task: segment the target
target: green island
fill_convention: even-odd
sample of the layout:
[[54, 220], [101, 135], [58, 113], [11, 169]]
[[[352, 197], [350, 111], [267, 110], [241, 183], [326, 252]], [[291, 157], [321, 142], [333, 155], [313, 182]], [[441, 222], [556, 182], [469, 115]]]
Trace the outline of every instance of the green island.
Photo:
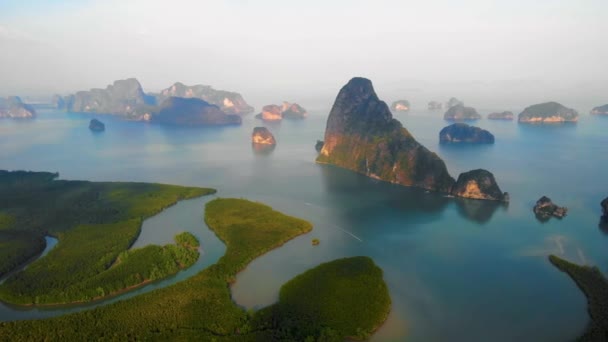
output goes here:
[[390, 308], [390, 299], [380, 270], [367, 256], [336, 260], [316, 267], [291, 280], [281, 289], [279, 302], [256, 312], [246, 311], [232, 301], [229, 284], [235, 280], [236, 274], [256, 258], [298, 236], [313, 230], [309, 222], [280, 213], [265, 205], [241, 199], [216, 199], [206, 204], [205, 220], [209, 227], [226, 245], [226, 253], [217, 262], [194, 276], [174, 285], [91, 310], [48, 319], [0, 323], [0, 340], [22, 341], [31, 340], [194, 340], [217, 341], [262, 341], [275, 340], [342, 341], [346, 338], [362, 339], [368, 336], [384, 321]]
[[549, 255], [549, 261], [556, 267], [569, 275], [583, 292], [587, 298], [588, 304], [588, 310], [591, 320], [585, 332], [577, 339], [580, 341], [604, 341], [608, 339], [608, 281], [599, 270], [597, 267], [583, 266], [569, 262], [554, 255]]
[[[9, 277], [0, 287], [0, 300], [20, 305], [49, 305], [91, 301], [131, 289], [176, 273], [181, 269], [191, 265], [198, 259], [198, 253], [187, 234], [177, 236], [177, 245], [151, 246], [135, 250], [128, 250], [139, 235], [143, 221], [181, 200], [215, 193], [214, 189], [187, 187], [158, 184], [55, 180], [59, 174], [46, 172], [0, 171], [0, 276], [15, 270], [41, 253], [46, 245], [44, 236], [55, 236], [58, 240], [58, 245], [44, 257], [33, 262], [25, 269]], [[187, 243], [180, 243], [184, 238]]]

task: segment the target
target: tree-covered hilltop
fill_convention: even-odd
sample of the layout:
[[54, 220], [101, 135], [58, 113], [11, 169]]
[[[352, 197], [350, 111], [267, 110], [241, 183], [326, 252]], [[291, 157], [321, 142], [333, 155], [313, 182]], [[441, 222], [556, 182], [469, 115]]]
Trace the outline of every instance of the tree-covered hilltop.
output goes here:
[[519, 115], [517, 120], [521, 123], [553, 123], [574, 122], [578, 121], [579, 113], [573, 109], [568, 108], [557, 102], [547, 102], [544, 103], [533, 105], [526, 108]]
[[[168, 287], [87, 311], [43, 320], [0, 323], [0, 340], [21, 341], [37, 340], [54, 341], [79, 340], [178, 340], [235, 341], [302, 340], [303, 336], [311, 340], [342, 341], [347, 337], [367, 337], [385, 319], [390, 306], [381, 272], [370, 259], [361, 257], [341, 260], [319, 266], [288, 283], [282, 291], [281, 300], [278, 304], [254, 313], [248, 313], [232, 301], [229, 284], [234, 281], [236, 274], [257, 257], [312, 229], [310, 222], [282, 214], [265, 205], [241, 199], [216, 199], [206, 204], [205, 219], [210, 229], [227, 245], [225, 255], [215, 264], [188, 279]], [[311, 307], [323, 308], [323, 328], [309, 316], [304, 307], [294, 311], [283, 311], [304, 299], [299, 295], [305, 295], [309, 299]], [[318, 298], [311, 292], [310, 283], [316, 283]]]
[[[0, 275], [8, 273], [42, 252], [45, 246], [44, 236], [50, 235], [58, 238], [58, 244], [49, 254], [33, 263], [26, 269], [10, 277], [0, 288], [0, 299], [20, 304], [38, 304], [89, 300], [100, 296], [91, 293], [85, 284], [91, 284], [92, 279], [109, 274], [123, 274], [112, 269], [121, 254], [128, 250], [139, 234], [143, 220], [156, 214], [180, 200], [215, 193], [214, 189], [175, 186], [171, 185], [138, 183], [98, 182], [57, 180], [58, 174], [44, 172], [0, 171], [0, 244], [3, 248], [0, 252]], [[151, 273], [156, 266], [148, 261], [146, 270], [137, 269], [142, 282], [151, 280], [141, 274]], [[131, 279], [124, 284], [136, 285]], [[122, 282], [126, 279], [112, 279]], [[161, 247], [169, 250], [173, 247]]]
[[586, 330], [583, 335], [579, 337], [578, 341], [606, 341], [608, 337], [608, 281], [602, 274], [597, 267], [582, 266], [569, 262], [554, 255], [550, 255], [549, 260], [553, 265], [570, 276], [587, 297], [588, 307], [588, 312], [591, 320]]

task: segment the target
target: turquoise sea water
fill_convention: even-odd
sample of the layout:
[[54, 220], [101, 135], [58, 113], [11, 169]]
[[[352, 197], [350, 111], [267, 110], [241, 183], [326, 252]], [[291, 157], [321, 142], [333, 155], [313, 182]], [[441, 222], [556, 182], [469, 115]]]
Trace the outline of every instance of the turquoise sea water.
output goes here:
[[[270, 154], [255, 154], [250, 145], [252, 127], [263, 123], [247, 115], [242, 126], [204, 129], [165, 127], [98, 116], [107, 125], [104, 133], [91, 133], [87, 127], [91, 116], [42, 110], [35, 121], [0, 121], [0, 168], [57, 171], [62, 178], [101, 181], [140, 181], [217, 187], [219, 197], [242, 197], [266, 203], [281, 211], [312, 221], [315, 230], [254, 261], [237, 279], [232, 295], [238, 304], [248, 308], [259, 308], [276, 301], [281, 284], [318, 263], [345, 256], [368, 255], [383, 269], [394, 304], [388, 321], [372, 339], [379, 341], [488, 341], [569, 341], [583, 331], [588, 320], [585, 298], [568, 276], [555, 269], [546, 258], [554, 253], [575, 262], [593, 264], [608, 273], [608, 236], [598, 228], [600, 212], [599, 202], [608, 195], [605, 172], [608, 162], [603, 151], [608, 141], [608, 118], [582, 115], [578, 124], [550, 126], [526, 126], [512, 122], [480, 120], [474, 124], [487, 129], [497, 137], [494, 146], [439, 146], [438, 131], [447, 125], [440, 112], [416, 111], [395, 115], [419, 141], [444, 159], [452, 175], [480, 167], [493, 172], [502, 190], [511, 193], [509, 206], [486, 202], [446, 198], [442, 195], [380, 182], [338, 168], [315, 164], [314, 143], [323, 137], [328, 109], [313, 111], [308, 119], [269, 125], [279, 144]], [[203, 200], [195, 200], [173, 212], [166, 212], [156, 231], [144, 233], [140, 243], [170, 243], [173, 236], [161, 228], [188, 217], [188, 230], [209, 232], [202, 221]], [[536, 220], [530, 208], [544, 194], [570, 209], [568, 217], [543, 223]], [[24, 319], [29, 313], [12, 313], [8, 307], [0, 310], [0, 319]], [[484, 114], [505, 108], [477, 109]], [[320, 246], [311, 246], [311, 238], [320, 238]], [[200, 235], [204, 248], [211, 235]]]

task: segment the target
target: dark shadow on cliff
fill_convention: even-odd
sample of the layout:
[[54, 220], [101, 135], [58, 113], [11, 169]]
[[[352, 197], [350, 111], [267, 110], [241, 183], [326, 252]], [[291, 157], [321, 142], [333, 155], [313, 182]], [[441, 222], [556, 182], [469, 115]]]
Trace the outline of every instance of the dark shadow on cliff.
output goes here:
[[469, 199], [461, 198], [455, 198], [454, 200], [457, 206], [457, 210], [460, 215], [467, 219], [475, 222], [481, 224], [488, 222], [499, 208], [506, 210], [508, 207], [508, 202]]
[[601, 232], [607, 235], [608, 235], [608, 217], [606, 216], [602, 216], [600, 219], [598, 226]]

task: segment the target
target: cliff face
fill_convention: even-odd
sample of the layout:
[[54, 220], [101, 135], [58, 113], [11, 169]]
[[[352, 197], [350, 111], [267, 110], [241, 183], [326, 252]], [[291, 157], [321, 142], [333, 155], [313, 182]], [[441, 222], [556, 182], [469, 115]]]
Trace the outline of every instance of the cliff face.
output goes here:
[[596, 107], [591, 111], [591, 114], [598, 115], [608, 115], [608, 104], [605, 105]]
[[444, 120], [451, 120], [455, 121], [462, 120], [476, 120], [481, 119], [481, 115], [479, 115], [475, 109], [471, 107], [466, 107], [461, 104], [457, 104], [449, 108], [444, 115]]
[[477, 199], [500, 201], [509, 202], [509, 197], [508, 193], [503, 193], [497, 184], [492, 173], [486, 170], [481, 169], [477, 169], [460, 174], [452, 189], [451, 194], [458, 197]]
[[493, 135], [488, 131], [480, 128], [463, 123], [456, 123], [442, 129], [439, 135], [439, 139], [441, 144], [450, 143], [462, 143], [485, 144], [493, 144], [495, 139]]
[[161, 103], [170, 97], [197, 98], [201, 99], [208, 103], [216, 106], [222, 110], [225, 114], [237, 114], [241, 115], [253, 112], [253, 108], [247, 103], [239, 93], [221, 90], [217, 90], [207, 85], [199, 85], [187, 86], [182, 83], [178, 82], [165, 89], [158, 94], [152, 94], [156, 97], [157, 103]]
[[264, 106], [261, 113], [257, 114], [255, 118], [261, 119], [265, 121], [280, 121], [283, 119], [305, 119], [308, 115], [307, 111], [302, 107], [296, 103], [290, 103], [284, 101], [281, 106], [273, 104]]
[[145, 114], [149, 115], [154, 109], [154, 99], [145, 95], [139, 82], [134, 78], [123, 80], [118, 80], [104, 89], [92, 89], [89, 91], [80, 91], [72, 95], [67, 96], [64, 100], [65, 107], [68, 111], [77, 112], [87, 112], [103, 114], [109, 114], [125, 116], [130, 119], [141, 120]]
[[31, 119], [36, 117], [36, 113], [35, 109], [31, 106], [22, 102], [21, 98], [17, 96], [12, 96], [5, 99], [0, 99], [0, 118], [27, 119]]
[[150, 116], [150, 121], [156, 123], [175, 125], [210, 126], [241, 124], [242, 118], [237, 115], [228, 115], [223, 112], [216, 106], [197, 98], [189, 98], [171, 97], [163, 102], [158, 113]]
[[408, 186], [413, 186], [436, 191], [449, 193], [455, 180], [448, 173], [445, 163], [437, 155], [418, 143], [399, 121], [395, 120], [385, 102], [379, 100], [370, 81], [363, 78], [353, 78], [339, 92], [328, 118], [323, 147], [316, 162], [331, 164], [358, 172], [377, 179]]
[[521, 123], [555, 123], [574, 122], [578, 121], [578, 114], [575, 110], [566, 107], [556, 102], [548, 102], [546, 103], [538, 104], [527, 107], [523, 112], [519, 114], [518, 121]]

